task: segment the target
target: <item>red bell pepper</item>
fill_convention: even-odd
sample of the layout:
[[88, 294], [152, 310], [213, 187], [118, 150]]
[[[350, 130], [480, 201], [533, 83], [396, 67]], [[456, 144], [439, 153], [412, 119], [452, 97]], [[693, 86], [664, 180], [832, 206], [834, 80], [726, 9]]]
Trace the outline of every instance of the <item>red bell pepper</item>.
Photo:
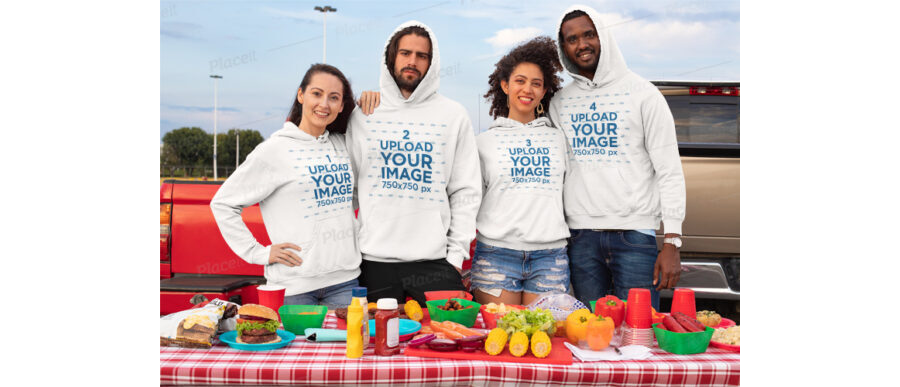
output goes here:
[[595, 314], [600, 316], [612, 318], [616, 327], [620, 326], [624, 320], [625, 314], [625, 303], [613, 295], [608, 295], [597, 300], [595, 304]]

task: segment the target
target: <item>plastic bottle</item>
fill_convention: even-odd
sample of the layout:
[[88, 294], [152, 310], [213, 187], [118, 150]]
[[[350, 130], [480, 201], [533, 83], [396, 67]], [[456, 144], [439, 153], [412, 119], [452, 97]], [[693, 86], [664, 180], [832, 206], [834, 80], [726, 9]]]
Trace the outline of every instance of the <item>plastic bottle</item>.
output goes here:
[[397, 300], [392, 298], [384, 298], [378, 300], [377, 304], [378, 310], [375, 316], [376, 331], [375, 348], [375, 354], [379, 356], [392, 356], [399, 353], [399, 314]]
[[347, 335], [346, 356], [349, 358], [360, 358], [363, 354], [363, 340], [362, 331], [363, 311], [362, 307], [356, 303], [351, 303], [348, 308], [347, 323]]
[[351, 304], [358, 304], [362, 306], [363, 310], [362, 328], [363, 340], [363, 348], [367, 348], [370, 342], [369, 319], [367, 295], [367, 287], [354, 287], [352, 290], [352, 297]]

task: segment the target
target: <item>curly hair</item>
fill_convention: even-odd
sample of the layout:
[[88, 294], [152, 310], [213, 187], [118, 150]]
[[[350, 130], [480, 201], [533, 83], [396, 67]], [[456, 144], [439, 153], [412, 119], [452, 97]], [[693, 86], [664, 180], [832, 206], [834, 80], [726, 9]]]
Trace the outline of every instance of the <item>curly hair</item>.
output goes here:
[[[521, 63], [533, 63], [541, 69], [543, 75], [546, 92], [541, 102], [547, 108], [552, 97], [560, 88], [562, 80], [556, 73], [563, 70], [559, 60], [556, 43], [548, 36], [540, 36], [522, 44], [516, 47], [496, 63], [494, 72], [489, 76], [489, 91], [483, 96], [491, 102], [490, 113], [494, 118], [501, 117], [507, 117], [509, 113], [509, 108], [506, 94], [501, 87], [501, 81], [509, 81], [513, 70]], [[542, 116], [547, 114], [546, 108]]]

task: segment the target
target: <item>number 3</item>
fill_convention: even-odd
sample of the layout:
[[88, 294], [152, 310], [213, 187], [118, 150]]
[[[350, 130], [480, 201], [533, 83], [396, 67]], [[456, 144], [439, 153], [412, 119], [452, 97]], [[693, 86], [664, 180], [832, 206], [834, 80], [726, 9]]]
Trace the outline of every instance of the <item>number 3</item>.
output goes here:
[[528, 139], [526, 141], [526, 146], [531, 147], [531, 141], [532, 140]]

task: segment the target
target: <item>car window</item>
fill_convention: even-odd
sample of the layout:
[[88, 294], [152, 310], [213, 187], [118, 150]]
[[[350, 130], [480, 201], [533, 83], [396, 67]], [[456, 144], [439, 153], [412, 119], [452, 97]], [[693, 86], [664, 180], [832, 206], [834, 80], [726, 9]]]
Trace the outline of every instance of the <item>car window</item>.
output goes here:
[[731, 96], [666, 95], [666, 98], [675, 121], [678, 143], [709, 143], [740, 144], [740, 127], [739, 120], [740, 116], [739, 97]]

